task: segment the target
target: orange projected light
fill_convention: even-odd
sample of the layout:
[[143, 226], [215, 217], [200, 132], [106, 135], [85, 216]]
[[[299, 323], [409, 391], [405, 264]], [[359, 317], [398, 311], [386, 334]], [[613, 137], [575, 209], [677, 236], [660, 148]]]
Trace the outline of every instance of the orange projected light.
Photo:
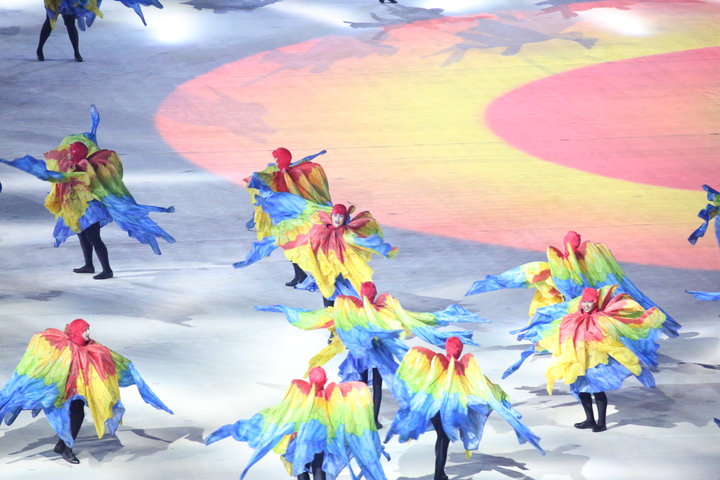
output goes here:
[[[369, 210], [384, 225], [455, 238], [535, 250], [559, 244], [568, 229], [576, 230], [586, 239], [607, 244], [621, 261], [694, 269], [720, 269], [720, 259], [714, 239], [706, 238], [693, 247], [685, 239], [701, 223], [694, 215], [706, 204], [700, 185], [719, 179], [711, 164], [718, 151], [718, 138], [711, 130], [720, 123], [708, 105], [717, 105], [718, 90], [710, 88], [719, 73], [716, 26], [720, 18], [720, 5], [622, 2], [625, 10], [591, 9], [589, 1], [569, 20], [559, 13], [513, 12], [433, 19], [406, 25], [390, 24], [364, 31], [369, 24], [353, 24], [361, 34], [355, 37], [328, 36], [240, 59], [183, 84], [164, 101], [157, 113], [156, 126], [169, 144], [189, 160], [242, 186], [242, 179], [272, 161], [270, 152], [281, 145], [291, 150], [297, 159], [326, 148], [329, 153], [319, 158], [328, 173], [333, 199]], [[607, 12], [620, 16], [608, 23]], [[683, 64], [683, 72], [671, 71]]]

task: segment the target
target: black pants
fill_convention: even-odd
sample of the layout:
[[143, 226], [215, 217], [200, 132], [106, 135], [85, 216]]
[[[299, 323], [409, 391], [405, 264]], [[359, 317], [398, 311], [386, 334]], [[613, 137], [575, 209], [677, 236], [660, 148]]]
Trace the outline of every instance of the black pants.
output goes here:
[[[68, 36], [72, 45], [76, 59], [80, 57], [79, 48], [79, 37], [76, 25], [76, 15], [70, 15], [62, 14], [63, 20], [68, 32]], [[39, 57], [41, 57], [44, 45], [52, 32], [50, 19], [46, 14], [46, 19], [41, 29], [37, 52]]]
[[85, 263], [84, 267], [93, 267], [93, 249], [101, 264], [103, 272], [107, 272], [112, 271], [110, 267], [107, 248], [101, 238], [100, 233], [101, 228], [99, 223], [95, 223], [90, 226], [78, 234], [78, 236], [81, 246]]
[[[373, 400], [374, 418], [377, 428], [383, 427], [379, 424], [378, 419], [382, 398], [382, 388], [383, 382], [380, 373], [377, 368], [373, 368], [373, 377], [372, 388]], [[366, 370], [361, 373], [361, 381], [368, 384], [369, 372], [370, 371]]]
[[444, 471], [447, 458], [448, 449], [450, 442], [449, 438], [443, 428], [440, 413], [437, 413], [431, 420], [436, 432], [437, 438], [435, 448], [435, 457], [436, 455], [434, 480], [447, 480], [448, 478]]
[[[312, 462], [306, 465], [306, 469], [311, 470], [314, 480], [325, 480], [326, 476], [324, 470], [323, 472], [322, 467], [324, 456], [323, 452], [318, 454], [316, 454]], [[310, 475], [307, 471], [297, 476], [297, 480], [310, 480]]]
[[[84, 401], [80, 400], [73, 400], [70, 404], [69, 412], [70, 420], [70, 429], [73, 440], [77, 438], [84, 419]], [[68, 448], [62, 439], [60, 439], [55, 449], [65, 450], [64, 449]]]

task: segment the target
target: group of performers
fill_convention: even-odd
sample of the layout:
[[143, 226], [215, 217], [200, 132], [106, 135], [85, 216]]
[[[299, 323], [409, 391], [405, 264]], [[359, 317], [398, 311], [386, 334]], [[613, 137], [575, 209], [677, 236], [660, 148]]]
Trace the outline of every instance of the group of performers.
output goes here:
[[[520, 443], [528, 442], [544, 454], [537, 437], [521, 420], [505, 392], [485, 376], [472, 353], [461, 354], [465, 345], [476, 345], [471, 330], [443, 331], [451, 323], [488, 323], [457, 304], [437, 312], [409, 312], [389, 293], [378, 295], [368, 263], [374, 254], [392, 259], [399, 251], [386, 243], [379, 223], [367, 210], [353, 215], [355, 207], [332, 203], [327, 177], [321, 165], [312, 161], [326, 151], [292, 162], [291, 152], [281, 147], [273, 152], [274, 163], [245, 179], [255, 212], [247, 226], [257, 230], [257, 240], [238, 268], [250, 266], [279, 248], [293, 265], [294, 277], [285, 285], [322, 294], [324, 309], [311, 310], [280, 305], [257, 306], [256, 310], [283, 313], [291, 325], [304, 330], [327, 329], [331, 340], [308, 363], [307, 380], [294, 379], [280, 403], [246, 419], [220, 427], [206, 438], [207, 445], [231, 436], [256, 450], [242, 476], [271, 449], [279, 454], [289, 474], [302, 479], [334, 479], [354, 459], [362, 475], [372, 480], [386, 479], [380, 460], [385, 453], [378, 433], [383, 384], [387, 386], [399, 405], [385, 438], [407, 442], [434, 428], [436, 435], [434, 480], [446, 480], [445, 467], [449, 443], [460, 439], [468, 452], [478, 449], [488, 415], [495, 411], [512, 426]], [[547, 355], [546, 388], [551, 395], [555, 381], [562, 380], [582, 405], [586, 418], [573, 426], [598, 432], [606, 431], [607, 390], [620, 389], [625, 379], [634, 375], [643, 386], [654, 387], [659, 335], [677, 336], [680, 325], [629, 281], [607, 246], [582, 240], [572, 231], [565, 236], [563, 248], [548, 247], [546, 261], [531, 262], [474, 283], [467, 295], [507, 288], [535, 288], [528, 325], [511, 333], [531, 344], [502, 377], [512, 374], [533, 354]], [[70, 463], [80, 463], [72, 449], [84, 416], [84, 406], [90, 409], [99, 438], [107, 430], [114, 433], [124, 413], [118, 388], [136, 384], [145, 402], [172, 413], [147, 386], [129, 360], [90, 339], [88, 322], [77, 318], [62, 331], [51, 328], [34, 336], [15, 372], [0, 393], [0, 418], [10, 425], [22, 410], [43, 411], [60, 438], [54, 450]], [[137, 204], [122, 181], [123, 166], [116, 152], [97, 146], [98, 112], [91, 107], [91, 131], [68, 136], [42, 160], [28, 156], [5, 162], [53, 184], [45, 205], [57, 217], [54, 232], [57, 247], [73, 234], [78, 234], [85, 262], [75, 273], [94, 273], [93, 251], [103, 267], [96, 280], [114, 276], [99, 230], [112, 221], [160, 255], [157, 239], [175, 240], [148, 217], [151, 212], [170, 212], [174, 209]], [[720, 194], [706, 185], [710, 204], [699, 214], [706, 222], [690, 237], [691, 243], [704, 234], [709, 221], [716, 216]], [[342, 353], [338, 383], [328, 381], [323, 365]], [[405, 341], [412, 336], [443, 351], [417, 346], [410, 348]]]

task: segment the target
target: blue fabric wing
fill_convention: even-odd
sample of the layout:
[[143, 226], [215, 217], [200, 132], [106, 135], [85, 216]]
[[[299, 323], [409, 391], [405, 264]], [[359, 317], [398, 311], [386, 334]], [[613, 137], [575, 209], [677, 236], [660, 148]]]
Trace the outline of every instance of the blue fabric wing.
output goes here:
[[720, 301], [720, 292], [708, 292], [690, 291], [686, 291], [687, 293], [692, 294], [696, 298], [700, 300], [713, 301]]
[[67, 178], [62, 172], [58, 172], [47, 169], [45, 161], [37, 159], [27, 154], [26, 156], [10, 161], [4, 159], [0, 159], [0, 162], [4, 163], [31, 174], [39, 179], [47, 181], [52, 181], [49, 179], [60, 180]]

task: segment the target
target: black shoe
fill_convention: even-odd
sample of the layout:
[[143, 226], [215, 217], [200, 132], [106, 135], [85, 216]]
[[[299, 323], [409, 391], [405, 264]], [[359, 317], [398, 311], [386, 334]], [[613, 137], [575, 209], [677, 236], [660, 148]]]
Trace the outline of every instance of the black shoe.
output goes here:
[[574, 424], [574, 427], [580, 429], [587, 429], [591, 428], [593, 429], [597, 427], [596, 421], [592, 420], [585, 420], [585, 421], [578, 423]]
[[107, 271], [103, 271], [97, 275], [96, 275], [92, 278], [98, 280], [113, 278], [113, 273], [112, 269]]
[[78, 53], [76, 55], [75, 53], [75, 58], [76, 62], [83, 62], [83, 60], [82, 56]]
[[40, 49], [39, 48], [36, 52], [37, 57], [38, 61], [45, 61], [43, 51]]
[[334, 332], [330, 332], [330, 334], [327, 342], [329, 346], [332, 343], [335, 337], [335, 336]]
[[78, 458], [76, 457], [71, 448], [66, 447], [62, 455], [63, 459], [72, 464], [79, 464], [80, 462]]
[[95, 273], [95, 270], [93, 266], [89, 266], [85, 265], [85, 266], [79, 268], [73, 269], [74, 274], [75, 273], [82, 273], [80, 274], [87, 273]]
[[63, 440], [59, 440], [58, 442], [53, 449], [54, 453], [61, 454], [63, 454], [66, 446]]
[[375, 423], [377, 431], [378, 430], [382, 429], [383, 427], [383, 426], [380, 422], [376, 420]]
[[285, 283], [286, 286], [291, 287], [295, 287], [295, 286], [304, 282], [307, 277], [307, 275], [306, 274], [301, 277], [297, 277], [297, 276], [290, 281]]
[[602, 432], [607, 430], [606, 424], [605, 426], [604, 424], [602, 425], [598, 424], [592, 428], [592, 431], [597, 433], [598, 432]]

